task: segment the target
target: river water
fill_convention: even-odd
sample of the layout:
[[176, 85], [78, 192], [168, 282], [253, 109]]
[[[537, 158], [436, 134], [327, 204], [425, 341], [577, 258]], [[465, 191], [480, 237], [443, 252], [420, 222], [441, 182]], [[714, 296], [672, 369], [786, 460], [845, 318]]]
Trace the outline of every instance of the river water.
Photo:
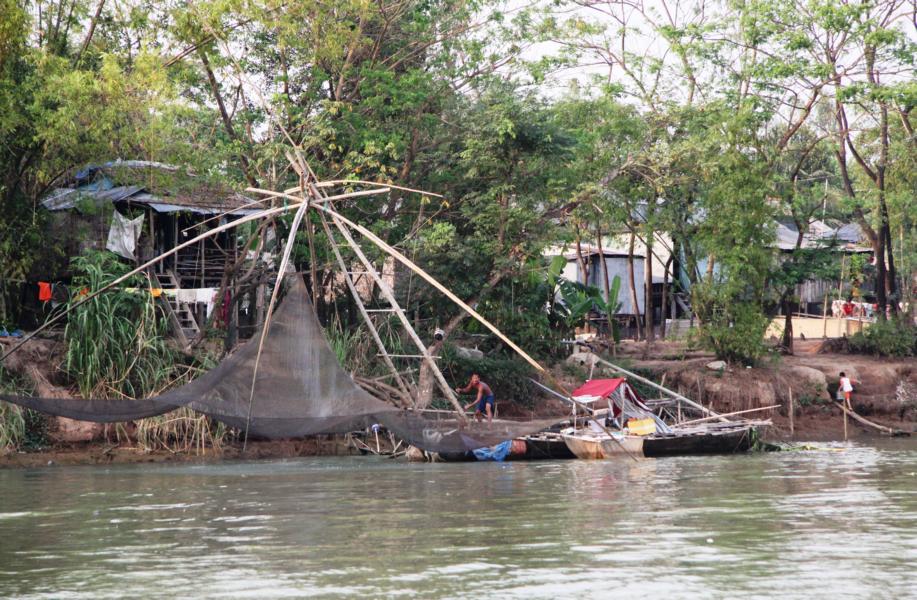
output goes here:
[[753, 598], [917, 598], [917, 441], [893, 440], [880, 445], [820, 445], [818, 450], [732, 456], [640, 460], [438, 464], [410, 464], [379, 458], [326, 458], [201, 464], [64, 467], [0, 471], [0, 597], [33, 598], [210, 597], [393, 597], [552, 598], [556, 597]]

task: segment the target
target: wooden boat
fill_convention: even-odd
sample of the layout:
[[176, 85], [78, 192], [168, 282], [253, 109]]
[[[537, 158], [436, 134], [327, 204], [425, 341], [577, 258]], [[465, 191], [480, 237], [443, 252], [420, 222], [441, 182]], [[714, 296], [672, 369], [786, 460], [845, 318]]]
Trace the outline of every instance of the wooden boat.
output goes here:
[[526, 444], [526, 452], [523, 459], [530, 460], [559, 459], [573, 459], [577, 457], [569, 448], [564, 438], [560, 433], [554, 432], [542, 432], [537, 434], [526, 436], [521, 438]]
[[570, 431], [564, 433], [563, 437], [568, 449], [579, 459], [602, 459], [628, 455], [643, 457], [643, 436], [615, 435], [615, 439], [611, 439], [607, 433], [598, 433], [588, 430], [577, 430], [576, 432]]
[[671, 432], [653, 434], [645, 437], [643, 444], [643, 454], [648, 457], [685, 455], [734, 453], [748, 451], [753, 445], [758, 436], [758, 431], [762, 423], [711, 423], [691, 428], [673, 428]]
[[[526, 436], [512, 440], [512, 451], [503, 459], [508, 461], [529, 460], [572, 459], [577, 458], [568, 448], [562, 435], [556, 432], [542, 432]], [[455, 452], [453, 453], [439, 453], [439, 458], [445, 462], [467, 462], [483, 459], [476, 457], [474, 452]]]

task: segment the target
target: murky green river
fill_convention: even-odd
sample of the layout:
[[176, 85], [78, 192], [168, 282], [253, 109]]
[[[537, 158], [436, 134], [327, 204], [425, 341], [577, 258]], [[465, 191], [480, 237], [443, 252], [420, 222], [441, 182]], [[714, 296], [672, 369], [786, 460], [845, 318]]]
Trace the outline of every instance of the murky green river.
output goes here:
[[822, 450], [725, 457], [676, 458], [639, 461], [409, 464], [374, 458], [331, 458], [193, 465], [136, 465], [0, 471], [0, 597], [33, 598], [214, 597], [446, 597], [497, 598], [612, 597], [695, 598], [917, 598], [917, 441], [903, 439], [878, 446], [822, 446]]

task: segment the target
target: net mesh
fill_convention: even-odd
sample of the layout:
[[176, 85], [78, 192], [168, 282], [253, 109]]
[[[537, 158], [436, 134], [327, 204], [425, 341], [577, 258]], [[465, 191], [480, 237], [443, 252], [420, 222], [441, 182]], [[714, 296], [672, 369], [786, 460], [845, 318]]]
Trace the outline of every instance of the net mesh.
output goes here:
[[248, 428], [250, 436], [271, 439], [351, 432], [379, 422], [409, 443], [429, 451], [459, 452], [487, 446], [540, 430], [565, 419], [566, 415], [537, 420], [495, 420], [491, 423], [461, 422], [454, 416], [399, 409], [375, 398], [358, 386], [339, 364], [312, 309], [303, 279], [293, 275], [291, 288], [275, 313], [263, 347], [251, 396], [253, 376], [260, 335], [255, 336], [217, 366], [192, 382], [156, 397], [137, 400], [60, 398], [46, 398], [0, 395], [1, 399], [46, 413], [85, 421], [121, 422], [153, 416], [186, 406], [233, 427]]

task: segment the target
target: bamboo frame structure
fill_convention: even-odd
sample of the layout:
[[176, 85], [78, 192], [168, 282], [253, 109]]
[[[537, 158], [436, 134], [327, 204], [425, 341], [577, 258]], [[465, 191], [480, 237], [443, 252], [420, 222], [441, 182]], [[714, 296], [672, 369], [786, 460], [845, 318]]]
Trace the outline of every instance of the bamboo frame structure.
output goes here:
[[396, 381], [397, 387], [402, 394], [402, 401], [409, 405], [415, 405], [410, 389], [393, 362], [391, 357], [387, 351], [379, 333], [355, 286], [352, 275], [348, 270], [332, 231], [322, 214], [321, 222], [334, 255], [344, 277], [346, 284], [365, 323], [387, 367]]
[[[543, 374], [567, 396], [573, 405], [587, 412], [591, 409], [574, 398], [569, 391], [545, 368], [504, 334], [498, 328], [416, 264], [366, 228], [346, 218], [324, 204], [320, 205], [315, 204], [312, 208], [331, 217], [348, 240], [352, 240], [343, 224], [359, 232], [381, 249], [410, 269], [455, 303], [463, 310], [489, 329], [538, 371]], [[445, 381], [440, 371], [430, 357], [430, 364], [435, 377], [446, 392], [449, 399], [457, 409], [460, 422], [464, 423], [464, 412], [453, 398], [452, 390]], [[303, 200], [285, 192], [277, 192], [256, 188], [247, 188], [248, 191], [294, 200]], [[603, 430], [620, 446], [622, 451], [636, 461], [635, 456], [624, 447], [622, 443], [613, 436], [611, 431], [602, 424], [598, 423]], [[426, 349], [418, 337], [415, 342], [427, 358]], [[409, 322], [405, 322], [405, 326], [410, 335], [417, 336]], [[362, 252], [355, 241], [352, 246], [361, 256]], [[370, 262], [366, 269], [375, 272]], [[393, 307], [397, 305], [392, 295]]]

